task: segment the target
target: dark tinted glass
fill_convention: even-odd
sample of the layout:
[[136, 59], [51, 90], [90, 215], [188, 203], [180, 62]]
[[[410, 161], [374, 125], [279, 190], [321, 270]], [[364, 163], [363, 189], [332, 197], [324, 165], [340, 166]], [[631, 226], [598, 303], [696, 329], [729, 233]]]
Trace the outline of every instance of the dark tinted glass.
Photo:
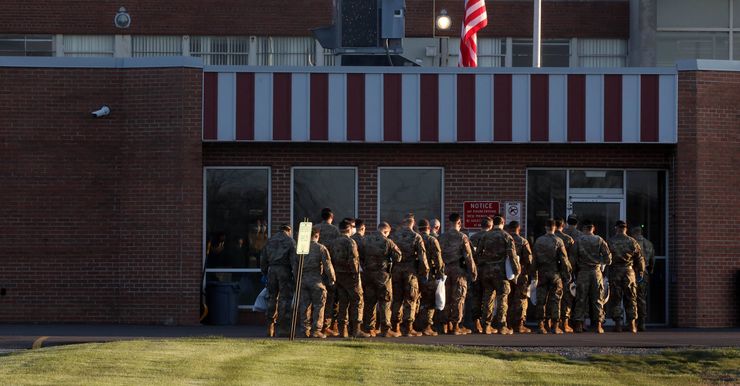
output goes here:
[[237, 283], [239, 288], [239, 305], [245, 305], [250, 306], [254, 304], [256, 298], [265, 286], [262, 283], [260, 279], [262, 274], [259, 272], [223, 272], [211, 273], [213, 272], [206, 274], [206, 282], [226, 282]]
[[643, 229], [643, 235], [654, 244], [656, 256], [665, 256], [666, 204], [665, 171], [627, 171], [627, 221], [630, 227], [640, 225]]
[[548, 218], [561, 217], [565, 218], [566, 202], [566, 170], [528, 170], [527, 187], [527, 208], [526, 206], [527, 220], [525, 232], [528, 239], [532, 241], [544, 233], [544, 226], [545, 222]]
[[294, 183], [293, 198], [293, 220], [295, 229], [299, 229], [297, 224], [307, 218], [314, 223], [321, 222], [321, 208], [330, 207], [334, 213], [336, 225], [344, 217], [355, 217], [356, 185], [355, 169], [303, 169], [295, 168], [293, 172]]
[[617, 189], [622, 189], [624, 183], [622, 170], [570, 170], [570, 187], [578, 189], [602, 189], [606, 188]]
[[406, 213], [414, 213], [418, 223], [419, 219], [442, 219], [442, 169], [380, 169], [379, 204], [380, 221], [385, 221], [395, 228], [399, 225]]
[[269, 235], [268, 222], [268, 199], [269, 173], [267, 169], [213, 169], [206, 172], [206, 232], [207, 268], [259, 268], [259, 254]]
[[[552, 41], [543, 41], [541, 48], [541, 67], [568, 67], [570, 62], [569, 40], [554, 40]], [[532, 55], [533, 45], [531, 40], [527, 39], [514, 39], [512, 45], [512, 67], [532, 67]]]
[[657, 259], [655, 263], [654, 271], [650, 278], [647, 301], [648, 317], [646, 322], [651, 323], [663, 324], [667, 322], [665, 309], [666, 299], [666, 292], [665, 288], [666, 282], [665, 259]]

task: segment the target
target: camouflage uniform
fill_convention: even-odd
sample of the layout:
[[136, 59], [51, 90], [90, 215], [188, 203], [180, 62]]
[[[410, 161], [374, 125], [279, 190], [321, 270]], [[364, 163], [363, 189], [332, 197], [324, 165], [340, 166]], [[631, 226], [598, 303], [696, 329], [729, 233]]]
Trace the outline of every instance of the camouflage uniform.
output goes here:
[[[356, 234], [350, 236], [351, 239], [355, 241], [360, 257], [360, 267], [363, 267], [362, 254], [362, 248], [364, 237], [358, 233], [354, 233]], [[371, 326], [375, 326], [376, 322], [376, 313], [374, 309], [373, 312], [369, 313], [363, 311], [363, 317], [365, 324]], [[362, 269], [360, 274], [363, 292], [365, 294], [367, 293], [366, 284], [366, 276]]]
[[[560, 318], [564, 320], [570, 319], [571, 315], [571, 310], [573, 306], [575, 299], [570, 290], [570, 285], [571, 279], [574, 280], [576, 279], [569, 274], [566, 276], [562, 276], [561, 278], [563, 282], [563, 295], [561, 299]], [[568, 260], [572, 268], [576, 266], [573, 256], [575, 252], [575, 239], [561, 231], [557, 230], [554, 232], [564, 243], [568, 256]]]
[[566, 225], [563, 230], [562, 232], [569, 236], [575, 241], [577, 241], [584, 233], [577, 229], [577, 227], [572, 225]]
[[375, 320], [371, 320], [370, 316], [375, 314], [376, 307], [380, 309], [380, 325], [383, 330], [390, 329], [391, 325], [391, 303], [392, 299], [391, 266], [401, 261], [401, 252], [394, 242], [379, 232], [373, 232], [365, 237], [360, 252], [360, 257], [363, 269], [363, 284], [365, 291], [365, 303], [364, 307], [365, 325], [365, 330], [375, 329]]
[[414, 322], [420, 295], [419, 290], [419, 276], [427, 278], [429, 270], [424, 243], [421, 235], [408, 228], [403, 228], [392, 234], [391, 238], [397, 245], [402, 253], [401, 261], [394, 266], [392, 273], [393, 302], [392, 307], [392, 323], [408, 322], [410, 324]]
[[501, 229], [495, 228], [482, 236], [476, 247], [476, 253], [480, 275], [479, 279], [483, 287], [483, 304], [485, 308], [482, 312], [485, 325], [490, 326], [494, 320], [494, 295], [497, 306], [495, 320], [502, 328], [507, 326], [506, 318], [508, 307], [508, 297], [511, 290], [509, 281], [506, 274], [505, 263], [507, 258], [509, 259], [515, 274], [520, 272], [520, 267], [515, 248], [515, 243], [512, 237]]
[[445, 271], [445, 266], [442, 257], [441, 249], [439, 241], [433, 236], [423, 233], [421, 235], [424, 242], [427, 258], [430, 268], [430, 273], [428, 282], [421, 285], [421, 305], [420, 316], [423, 316], [422, 327], [433, 326], [433, 320], [435, 312], [436, 302], [436, 291], [437, 285], [436, 280], [442, 277]]
[[648, 313], [647, 305], [648, 293], [650, 278], [654, 270], [655, 258], [655, 250], [652, 242], [645, 238], [641, 234], [634, 238], [640, 246], [647, 265], [647, 271], [643, 276], [641, 281], [638, 281], [637, 296], [637, 302], [638, 312], [637, 323], [640, 329], [645, 330], [645, 324]]
[[[472, 320], [482, 320], [482, 314], [483, 304], [482, 306], [483, 292], [482, 281], [478, 280], [470, 280], [468, 283], [468, 298], [470, 314]], [[474, 234], [469, 238], [473, 255], [473, 260], [477, 267], [478, 263], [475, 249], [481, 237], [488, 231], [484, 230], [480, 230]]]
[[612, 260], [610, 250], [606, 242], [598, 235], [583, 235], [577, 241], [573, 258], [577, 266], [576, 291], [576, 299], [573, 312], [573, 321], [584, 322], [587, 314], [590, 315], [592, 325], [598, 322], [604, 323], [603, 294], [604, 286], [601, 265], [610, 265]]
[[527, 313], [528, 303], [527, 291], [530, 284], [530, 276], [532, 268], [532, 253], [528, 240], [515, 233], [511, 234], [515, 244], [515, 248], [521, 267], [521, 272], [514, 283], [512, 283], [513, 287], [512, 292], [509, 297], [509, 310], [508, 319], [513, 322], [516, 321], [525, 321]]
[[[643, 276], [645, 269], [645, 261], [641, 251], [639, 243], [633, 238], [623, 234], [619, 233], [608, 240], [609, 249], [612, 253], [612, 263], [609, 269], [609, 273], [610, 297], [608, 305], [609, 314], [613, 320], [622, 322], [625, 312], [628, 322], [637, 318], [637, 289], [636, 276]], [[624, 313], [621, 306], [622, 301], [624, 305]]]
[[[338, 306], [336, 300], [336, 285], [325, 279], [324, 284], [327, 291], [327, 297], [325, 305], [325, 314], [324, 325], [327, 329], [335, 319], [338, 311]], [[327, 248], [329, 248], [335, 239], [339, 237], [340, 233], [338, 229], [335, 225], [326, 222], [322, 222], [316, 225], [319, 230], [319, 243], [323, 245]]]
[[[303, 319], [304, 330], [308, 333], [313, 328], [313, 332], [320, 332], [323, 327], [323, 318], [326, 299], [326, 289], [323, 283], [323, 277], [326, 276], [328, 282], [333, 282], [336, 280], [335, 273], [333, 269], [329, 252], [327, 248], [315, 241], [311, 241], [310, 245], [309, 254], [303, 257], [303, 270], [301, 282], [300, 299], [300, 314]], [[293, 274], [297, 277], [298, 269], [299, 257], [294, 254], [292, 261]], [[311, 310], [309, 313], [309, 306], [311, 306]]]
[[563, 287], [562, 276], [570, 273], [571, 269], [564, 243], [559, 237], [553, 234], [546, 234], [537, 238], [534, 247], [533, 269], [537, 272], [538, 280], [537, 289], [536, 316], [538, 320], [543, 321], [548, 317], [554, 321], [560, 320], [560, 303], [563, 291]]
[[287, 333], [291, 312], [291, 304], [293, 295], [294, 285], [291, 264], [291, 259], [295, 252], [296, 248], [295, 241], [282, 230], [271, 237], [267, 242], [261, 253], [260, 266], [263, 275], [267, 276], [267, 307], [266, 314], [267, 322], [273, 324], [280, 320], [279, 325], [283, 333]]
[[337, 321], [340, 326], [346, 326], [349, 313], [349, 320], [354, 324], [362, 321], [363, 317], [363, 293], [361, 285], [359, 258], [356, 242], [346, 235], [341, 235], [334, 240], [330, 248], [333, 266], [336, 273], [336, 285], [339, 308], [337, 316]]

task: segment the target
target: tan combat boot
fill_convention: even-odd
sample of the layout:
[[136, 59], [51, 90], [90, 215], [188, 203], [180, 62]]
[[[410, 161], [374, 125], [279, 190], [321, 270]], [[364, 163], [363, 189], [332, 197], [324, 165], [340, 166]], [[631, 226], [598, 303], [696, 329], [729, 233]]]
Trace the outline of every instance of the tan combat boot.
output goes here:
[[394, 331], [393, 330], [390, 326], [383, 326], [381, 330], [381, 334], [379, 334], [383, 337], [399, 337], [400, 335]]
[[548, 333], [545, 325], [545, 321], [544, 320], [540, 320], [538, 324], [538, 333], [543, 335]]
[[448, 323], [445, 322], [441, 324], [440, 329], [443, 335], [444, 334], [448, 334], [449, 332]]
[[311, 332], [311, 337], [315, 338], [324, 339], [327, 337], [327, 336], [320, 331], [318, 330], [314, 330], [312, 334]]
[[347, 324], [343, 324], [338, 328], [340, 329], [339, 334], [339, 336], [343, 338], [347, 338], [349, 337], [349, 333]]
[[331, 330], [330, 326], [326, 326], [322, 331], [322, 333], [328, 337], [335, 337], [339, 336], [338, 332], [336, 331]]
[[559, 324], [557, 320], [552, 320], [551, 323], [551, 325], [555, 327], [552, 328], [552, 333], [557, 334], [563, 334], [563, 332], [560, 328]]
[[464, 335], [464, 333], [462, 332], [458, 323], [452, 323], [452, 328], [450, 331], [451, 334], [456, 335]]
[[639, 331], [637, 331], [636, 321], [633, 319], [632, 319], [629, 324], [629, 331], [635, 334]]
[[338, 334], [339, 334], [340, 331], [339, 330], [338, 321], [334, 319], [331, 325], [331, 330], [332, 330]]
[[275, 333], [275, 323], [268, 323], [267, 328], [267, 337], [274, 337]]
[[414, 330], [413, 326], [413, 322], [408, 322], [408, 321], [404, 323], [404, 334], [402, 335], [409, 337], [415, 337], [422, 336], [422, 333], [415, 330]]
[[489, 324], [486, 324], [484, 330], [484, 334], [489, 335], [498, 333], [498, 330], [493, 327]]
[[599, 334], [604, 334], [604, 330], [603, 327], [602, 322], [597, 322], [596, 327], [596, 333]]
[[562, 319], [561, 322], [561, 329], [562, 329], [564, 333], [573, 333], [574, 331], [569, 324], [569, 319]]
[[352, 336], [355, 338], [369, 338], [372, 336], [371, 335], [361, 330], [361, 323], [357, 322], [356, 321], [353, 325], [353, 331], [354, 329]]
[[481, 323], [479, 319], [476, 319], [475, 321], [474, 328], [474, 332], [478, 334], [480, 334], [484, 333]]
[[472, 332], [472, 330], [468, 328], [461, 324], [459, 324], [460, 331], [465, 335], [473, 333]]
[[578, 333], [583, 333], [583, 322], [581, 321], [574, 321], [573, 332]]
[[520, 319], [517, 324], [515, 331], [516, 332], [520, 334], [527, 334], [533, 332], [525, 325], [525, 321], [524, 319]]
[[434, 331], [431, 325], [427, 325], [427, 326], [422, 332], [423, 335], [426, 336], [436, 336], [439, 334], [435, 331]]
[[513, 334], [513, 330], [510, 328], [504, 323], [502, 323], [499, 329], [499, 334], [504, 335], [511, 335]]
[[613, 331], [616, 332], [620, 333], [623, 332], [622, 322], [621, 318], [620, 320], [615, 320], [615, 323]]

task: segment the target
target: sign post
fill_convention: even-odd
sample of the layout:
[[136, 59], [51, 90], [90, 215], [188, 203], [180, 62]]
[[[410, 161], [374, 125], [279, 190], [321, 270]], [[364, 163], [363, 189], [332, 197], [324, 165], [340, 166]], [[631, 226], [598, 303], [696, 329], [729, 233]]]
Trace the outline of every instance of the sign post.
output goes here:
[[312, 224], [307, 218], [299, 224], [298, 240], [296, 248], [296, 254], [298, 257], [298, 265], [296, 275], [295, 292], [293, 300], [291, 326], [289, 338], [290, 342], [294, 340], [297, 326], [300, 302], [300, 290], [302, 278], [304, 258], [310, 251], [310, 247]]
[[464, 201], [463, 223], [463, 227], [467, 229], [475, 229], [480, 228], [481, 220], [487, 216], [491, 217], [500, 214], [500, 201]]

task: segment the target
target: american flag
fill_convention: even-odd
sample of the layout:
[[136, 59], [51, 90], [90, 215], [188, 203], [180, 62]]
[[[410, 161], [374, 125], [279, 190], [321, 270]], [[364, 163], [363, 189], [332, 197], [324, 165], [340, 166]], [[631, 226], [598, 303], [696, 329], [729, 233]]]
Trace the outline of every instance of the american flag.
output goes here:
[[484, 0], [465, 0], [465, 16], [462, 28], [458, 67], [477, 67], [477, 32], [487, 26], [487, 14]]

